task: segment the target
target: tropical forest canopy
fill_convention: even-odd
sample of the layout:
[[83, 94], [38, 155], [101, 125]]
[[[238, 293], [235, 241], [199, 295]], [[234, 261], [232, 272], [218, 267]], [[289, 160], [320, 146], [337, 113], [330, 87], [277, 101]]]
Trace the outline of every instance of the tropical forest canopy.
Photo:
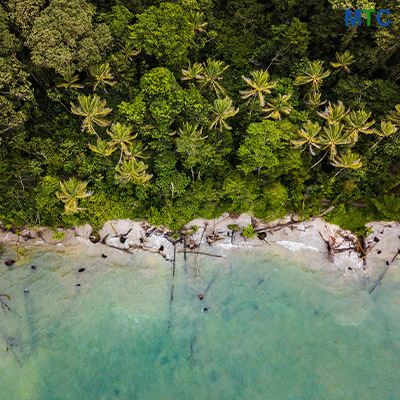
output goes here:
[[[320, 215], [346, 228], [361, 232], [365, 223], [371, 220], [398, 220], [400, 216], [400, 6], [396, 0], [288, 0], [180, 0], [165, 2], [154, 0], [1, 0], [0, 5], [0, 219], [6, 227], [29, 225], [70, 226], [88, 221], [96, 227], [113, 218], [141, 218], [176, 229], [196, 217], [214, 218], [224, 212], [250, 212], [257, 217], [269, 220], [293, 211], [304, 218]], [[358, 9], [389, 9], [391, 24], [382, 28], [373, 20], [371, 26], [345, 26], [345, 8]]]

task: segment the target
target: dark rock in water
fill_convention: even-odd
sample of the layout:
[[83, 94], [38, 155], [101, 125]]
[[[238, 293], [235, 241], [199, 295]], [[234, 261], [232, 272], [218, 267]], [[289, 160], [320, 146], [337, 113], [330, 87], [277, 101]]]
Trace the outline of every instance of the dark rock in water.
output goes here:
[[389, 265], [389, 261], [387, 261], [385, 262], [388, 267]]
[[5, 263], [6, 266], [11, 266], [17, 261], [13, 259], [8, 259], [10, 260], [6, 260]]
[[120, 392], [119, 389], [115, 389], [114, 392], [115, 395], [119, 396]]
[[257, 237], [261, 240], [264, 240], [266, 238], [267, 234], [266, 232], [262, 232], [258, 233]]
[[383, 252], [381, 250], [377, 250], [377, 254], [381, 254]]
[[100, 256], [105, 259], [105, 258], [109, 257], [107, 255], [103, 254]]
[[124, 236], [120, 236], [120, 241], [123, 245], [126, 241], [128, 239]]
[[77, 271], [80, 273], [84, 272], [86, 269], [87, 268], [82, 267], [84, 268], [81, 268]]
[[37, 268], [34, 264], [33, 266], [32, 264], [31, 269], [35, 271]]
[[208, 308], [207, 307], [203, 307], [201, 310], [201, 312], [207, 312], [208, 310]]
[[159, 251], [163, 251], [164, 250], [164, 246], [162, 244], [159, 249]]
[[78, 283], [78, 284], [75, 285], [78, 287], [80, 287], [82, 285]]
[[165, 365], [165, 364], [169, 363], [169, 361], [168, 357], [165, 356], [161, 358], [161, 365]]
[[100, 240], [100, 235], [96, 232], [92, 232], [90, 236], [89, 235], [89, 240], [93, 243], [98, 243]]

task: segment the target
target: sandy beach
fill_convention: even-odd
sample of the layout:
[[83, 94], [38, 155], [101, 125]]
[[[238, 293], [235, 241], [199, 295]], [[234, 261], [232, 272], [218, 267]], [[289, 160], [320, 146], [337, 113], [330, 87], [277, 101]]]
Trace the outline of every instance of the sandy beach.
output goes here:
[[[190, 222], [180, 232], [173, 232], [165, 227], [155, 227], [144, 221], [118, 220], [109, 221], [96, 233], [89, 224], [79, 227], [66, 229], [60, 228], [55, 231], [47, 227], [25, 228], [17, 234], [3, 229], [0, 232], [0, 242], [3, 246], [18, 245], [31, 248], [42, 248], [48, 246], [60, 250], [76, 253], [83, 252], [95, 256], [100, 256], [105, 253], [111, 257], [121, 257], [122, 252], [127, 255], [137, 252], [147, 252], [170, 261], [174, 258], [174, 245], [178, 253], [203, 253], [223, 256], [232, 249], [246, 249], [255, 248], [259, 251], [279, 256], [294, 262], [305, 265], [313, 269], [326, 269], [346, 274], [355, 274], [372, 275], [374, 267], [379, 262], [392, 261], [400, 248], [400, 222], [372, 222], [367, 225], [371, 232], [363, 241], [350, 232], [328, 223], [321, 218], [314, 218], [307, 221], [300, 221], [294, 215], [268, 223], [256, 219], [247, 214], [236, 216], [224, 214], [218, 218], [210, 220], [197, 219]], [[253, 226], [254, 238], [243, 237], [242, 229]]]

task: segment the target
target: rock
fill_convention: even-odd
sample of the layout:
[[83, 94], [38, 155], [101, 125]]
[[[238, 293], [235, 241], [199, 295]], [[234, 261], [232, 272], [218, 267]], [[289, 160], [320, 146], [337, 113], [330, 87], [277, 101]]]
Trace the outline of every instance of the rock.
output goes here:
[[99, 233], [95, 232], [92, 232], [89, 237], [89, 240], [93, 243], [98, 243], [100, 241], [100, 237]]
[[37, 268], [37, 267], [33, 265], [32, 264], [31, 269], [35, 271]]
[[105, 259], [105, 258], [109, 257], [107, 255], [103, 254], [100, 256]]
[[84, 268], [81, 268], [77, 271], [80, 273], [84, 272], [86, 269], [87, 268], [82, 267]]
[[257, 237], [261, 240], [264, 240], [266, 238], [267, 234], [266, 232], [262, 232], [258, 233]]
[[11, 266], [17, 261], [13, 259], [8, 259], [10, 260], [6, 260], [5, 263], [6, 266]]

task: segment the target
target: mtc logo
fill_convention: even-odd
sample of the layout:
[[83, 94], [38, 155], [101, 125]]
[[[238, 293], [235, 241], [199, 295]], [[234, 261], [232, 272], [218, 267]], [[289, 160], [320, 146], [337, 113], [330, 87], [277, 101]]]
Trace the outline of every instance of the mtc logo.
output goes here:
[[[355, 26], [356, 24], [361, 27], [362, 13], [367, 13], [367, 26], [371, 26], [371, 15], [377, 12], [373, 9], [355, 10], [354, 17], [350, 9], [345, 9], [345, 26], [350, 26], [348, 25]], [[385, 9], [379, 10], [376, 16], [378, 25], [385, 27], [391, 25], [391, 20], [387, 20], [386, 22], [382, 22], [381, 18], [382, 14], [391, 15], [391, 12]]]

